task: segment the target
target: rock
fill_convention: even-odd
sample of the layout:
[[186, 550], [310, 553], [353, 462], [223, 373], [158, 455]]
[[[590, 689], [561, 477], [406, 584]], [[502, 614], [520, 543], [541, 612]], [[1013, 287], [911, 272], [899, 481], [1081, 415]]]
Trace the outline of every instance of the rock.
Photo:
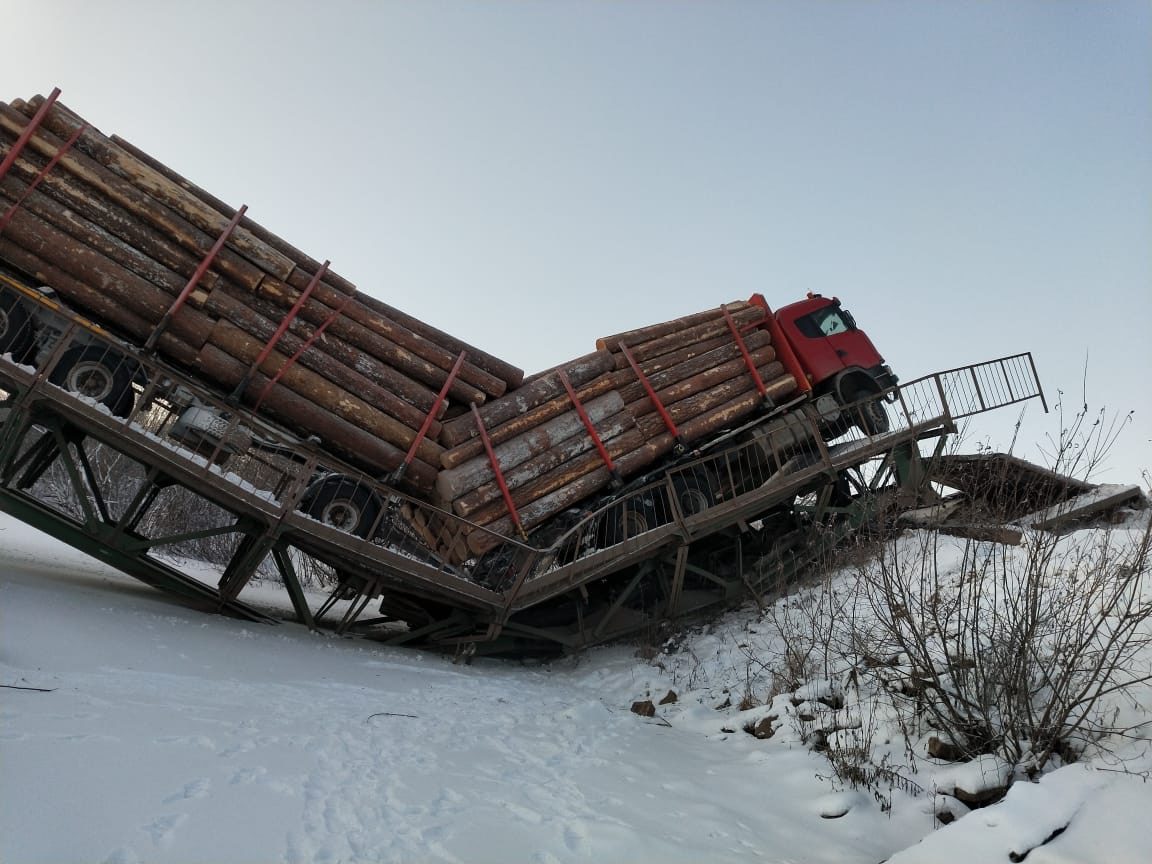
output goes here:
[[771, 737], [774, 733], [773, 722], [779, 719], [775, 716], [768, 716], [755, 723], [748, 724], [744, 727], [745, 731], [759, 739], [766, 739]]
[[659, 701], [658, 705], [672, 704], [678, 702], [678, 696], [675, 691], [669, 690], [665, 696]]
[[655, 706], [651, 700], [635, 701], [630, 708], [631, 712], [644, 717], [653, 717], [657, 714]]
[[942, 739], [937, 736], [930, 736], [927, 743], [927, 752], [930, 757], [950, 762], [956, 762], [961, 760], [964, 756], [963, 752], [959, 746], [952, 742]]

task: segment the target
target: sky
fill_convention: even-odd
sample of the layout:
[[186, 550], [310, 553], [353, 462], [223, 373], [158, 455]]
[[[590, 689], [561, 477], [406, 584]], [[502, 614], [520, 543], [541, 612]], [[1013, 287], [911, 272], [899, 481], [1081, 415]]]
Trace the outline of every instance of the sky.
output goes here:
[[[902, 379], [1031, 350], [1050, 404], [1063, 400], [1066, 421], [1083, 403], [1114, 418], [1133, 412], [1098, 480], [1131, 483], [1152, 466], [1152, 35], [1152, 6], [1146, 2], [589, 2], [582, 0], [467, 2], [107, 2], [0, 0], [8, 38], [0, 58], [0, 100], [63, 89], [61, 101], [108, 134], [119, 134], [258, 221], [370, 293], [533, 372], [593, 350], [595, 338], [761, 293], [777, 307], [814, 292], [839, 296]], [[1059, 434], [1061, 419], [1031, 404], [1022, 416], [1017, 453], [1043, 461], [1034, 444]], [[1005, 408], [970, 425], [969, 445], [1009, 446], [1019, 411]]]

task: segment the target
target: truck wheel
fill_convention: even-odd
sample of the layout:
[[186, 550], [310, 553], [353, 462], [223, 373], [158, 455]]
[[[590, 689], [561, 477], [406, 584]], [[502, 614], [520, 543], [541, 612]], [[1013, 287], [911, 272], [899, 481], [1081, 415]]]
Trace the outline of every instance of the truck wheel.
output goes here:
[[0, 355], [10, 354], [18, 364], [25, 361], [33, 340], [29, 314], [17, 297], [9, 295], [0, 295]]
[[72, 348], [65, 352], [50, 376], [51, 383], [104, 405], [117, 417], [126, 418], [131, 414], [136, 399], [132, 387], [132, 368], [124, 357], [108, 349], [92, 345]]
[[707, 471], [702, 468], [695, 471], [678, 474], [673, 478], [673, 485], [681, 514], [686, 517], [695, 515], [708, 509], [716, 503], [712, 485]]
[[381, 510], [381, 501], [373, 490], [348, 477], [336, 476], [327, 479], [302, 501], [299, 509], [321, 522], [361, 538], [366, 538], [374, 525]]
[[856, 424], [861, 431], [870, 436], [880, 435], [888, 432], [891, 428], [890, 421], [882, 400], [875, 392], [867, 389], [861, 389], [854, 394], [851, 401], [856, 403], [857, 420]]

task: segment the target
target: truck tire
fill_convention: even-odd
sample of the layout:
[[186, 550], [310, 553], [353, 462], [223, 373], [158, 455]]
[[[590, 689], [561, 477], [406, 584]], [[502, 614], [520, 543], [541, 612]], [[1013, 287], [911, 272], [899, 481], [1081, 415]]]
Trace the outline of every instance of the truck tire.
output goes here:
[[850, 402], [855, 403], [856, 425], [865, 435], [872, 436], [884, 434], [890, 431], [891, 426], [889, 417], [882, 400], [874, 391], [867, 389], [861, 389], [855, 392]]
[[706, 469], [700, 468], [693, 471], [680, 473], [674, 476], [673, 485], [681, 515], [685, 517], [692, 516], [705, 511], [716, 503], [715, 496], [709, 473]]
[[17, 363], [24, 363], [33, 341], [30, 316], [18, 298], [8, 294], [0, 295], [0, 355], [10, 354]]
[[361, 538], [367, 538], [379, 516], [382, 504], [376, 493], [370, 488], [349, 477], [335, 475], [324, 480], [302, 500], [299, 509], [316, 520]]
[[132, 388], [133, 366], [126, 358], [112, 350], [94, 345], [72, 347], [63, 355], [50, 376], [51, 383], [105, 405], [115, 417], [125, 418], [130, 415], [135, 404], [135, 394]]

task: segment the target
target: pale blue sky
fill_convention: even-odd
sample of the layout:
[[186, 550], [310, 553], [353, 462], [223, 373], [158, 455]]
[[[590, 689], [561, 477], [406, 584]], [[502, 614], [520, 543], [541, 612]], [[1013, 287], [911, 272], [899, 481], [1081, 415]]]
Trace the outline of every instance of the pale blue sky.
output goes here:
[[[779, 306], [814, 291], [841, 296], [902, 378], [1031, 349], [1051, 400], [1061, 389], [1078, 405], [1086, 366], [1090, 404], [1136, 415], [1102, 480], [1133, 483], [1152, 460], [1152, 7], [1148, 2], [448, 2], [0, 2], [8, 35], [0, 61], [0, 99], [64, 89], [62, 100], [106, 132], [121, 134], [261, 222], [370, 292], [533, 371], [591, 350], [596, 337], [762, 292]], [[1009, 410], [975, 424], [972, 435], [1005, 445], [1017, 415]], [[1028, 410], [1021, 436], [1031, 442], [1057, 428], [1034, 407]]]

